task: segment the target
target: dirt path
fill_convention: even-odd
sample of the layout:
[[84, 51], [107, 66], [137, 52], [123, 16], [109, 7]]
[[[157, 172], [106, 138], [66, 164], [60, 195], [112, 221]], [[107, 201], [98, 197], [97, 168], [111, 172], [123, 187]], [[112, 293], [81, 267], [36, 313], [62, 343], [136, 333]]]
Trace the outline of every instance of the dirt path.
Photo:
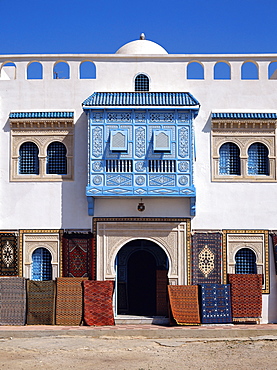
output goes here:
[[103, 338], [98, 339], [83, 337], [68, 337], [16, 338], [0, 339], [0, 369], [11, 370], [29, 369], [27, 370], [40, 369], [54, 370], [80, 369], [131, 370], [168, 369], [172, 370], [179, 369], [210, 370], [214, 369], [255, 370], [277, 369], [277, 340], [232, 340], [212, 341], [206, 340], [199, 342], [187, 342], [186, 338], [172, 339], [121, 338]]

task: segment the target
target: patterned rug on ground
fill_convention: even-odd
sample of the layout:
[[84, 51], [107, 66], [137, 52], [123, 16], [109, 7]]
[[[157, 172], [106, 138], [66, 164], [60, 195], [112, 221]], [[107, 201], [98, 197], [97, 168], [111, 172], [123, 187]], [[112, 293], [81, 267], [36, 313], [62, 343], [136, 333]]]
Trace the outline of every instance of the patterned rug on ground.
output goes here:
[[95, 326], [114, 325], [114, 317], [112, 303], [114, 285], [114, 281], [83, 281], [84, 289], [84, 318], [85, 324], [91, 326]]
[[93, 245], [92, 244], [92, 233], [84, 234], [78, 234], [64, 234], [62, 242], [63, 260], [63, 277], [83, 277], [94, 278], [92, 254]]
[[201, 284], [200, 289], [201, 302], [200, 306], [201, 314], [201, 323], [232, 323], [231, 307], [230, 284]]
[[228, 280], [231, 285], [231, 293], [232, 309], [233, 321], [253, 321], [257, 320], [261, 317], [262, 311], [262, 275], [258, 274], [228, 274]]
[[277, 234], [271, 234], [273, 245], [274, 258], [275, 262], [275, 271], [277, 275]]
[[198, 285], [183, 286], [185, 285], [169, 285], [168, 287], [169, 299], [171, 314], [176, 323], [180, 325], [191, 325], [200, 324], [199, 304], [198, 295]]
[[39, 281], [27, 280], [27, 325], [53, 325], [55, 321], [55, 296], [56, 286], [55, 281]]
[[26, 321], [26, 282], [25, 278], [19, 277], [0, 277], [0, 325], [25, 325]]
[[88, 278], [79, 278], [61, 277], [57, 279], [56, 307], [56, 325], [72, 325], [77, 326], [82, 323], [83, 309], [83, 291], [82, 282]]
[[16, 234], [10, 233], [0, 233], [0, 276], [14, 276], [18, 275], [18, 255], [17, 238]]
[[214, 283], [221, 284], [221, 273], [222, 237], [220, 233], [196, 233], [192, 235], [192, 284]]

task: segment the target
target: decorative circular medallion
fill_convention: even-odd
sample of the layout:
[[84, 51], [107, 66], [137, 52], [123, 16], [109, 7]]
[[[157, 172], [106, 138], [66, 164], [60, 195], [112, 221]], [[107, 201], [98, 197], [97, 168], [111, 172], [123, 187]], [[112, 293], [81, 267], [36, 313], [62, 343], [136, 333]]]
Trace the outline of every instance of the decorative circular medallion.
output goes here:
[[186, 185], [188, 182], [188, 178], [185, 176], [181, 176], [179, 179], [179, 184], [182, 185]]
[[95, 161], [92, 165], [93, 172], [94, 171], [102, 171], [103, 168], [102, 165], [101, 161]]
[[135, 168], [137, 172], [143, 172], [144, 170], [144, 162], [142, 161], [138, 161], [137, 163], [136, 161]]
[[100, 185], [102, 182], [102, 177], [100, 176], [95, 176], [93, 179], [93, 183], [96, 185]]
[[136, 181], [136, 184], [139, 185], [143, 185], [145, 182], [145, 178], [142, 176], [138, 176], [135, 181]]
[[183, 172], [187, 172], [189, 168], [189, 162], [185, 161], [181, 161], [183, 162], [180, 162], [178, 166], [179, 170], [179, 171]]

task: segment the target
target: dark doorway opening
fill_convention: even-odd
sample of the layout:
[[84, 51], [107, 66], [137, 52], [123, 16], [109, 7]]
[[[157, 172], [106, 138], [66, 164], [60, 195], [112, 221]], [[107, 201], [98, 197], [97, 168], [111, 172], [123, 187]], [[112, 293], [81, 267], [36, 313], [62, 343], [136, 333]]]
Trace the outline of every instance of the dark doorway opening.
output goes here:
[[141, 316], [167, 316], [167, 287], [168, 281], [167, 277], [168, 265], [168, 260], [164, 251], [156, 244], [150, 241], [144, 240], [135, 240], [126, 244], [119, 252], [117, 258], [117, 314], [125, 314]]

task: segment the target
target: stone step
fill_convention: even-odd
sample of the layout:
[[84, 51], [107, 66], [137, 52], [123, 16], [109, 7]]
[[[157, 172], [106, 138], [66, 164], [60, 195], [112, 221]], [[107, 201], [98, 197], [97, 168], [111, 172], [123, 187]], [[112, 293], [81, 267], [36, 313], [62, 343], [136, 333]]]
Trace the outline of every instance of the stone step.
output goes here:
[[157, 325], [168, 325], [169, 323], [169, 318], [162, 316], [145, 316], [125, 315], [118, 315], [116, 316], [115, 317], [115, 324], [118, 325], [134, 325], [139, 324], [152, 325], [150, 324]]

